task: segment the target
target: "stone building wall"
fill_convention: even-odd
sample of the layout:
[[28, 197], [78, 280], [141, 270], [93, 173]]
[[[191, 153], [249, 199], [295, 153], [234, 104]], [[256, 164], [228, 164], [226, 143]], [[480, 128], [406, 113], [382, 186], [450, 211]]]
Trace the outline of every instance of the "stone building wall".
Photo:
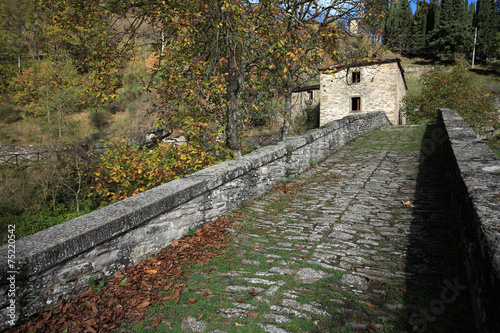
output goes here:
[[292, 95], [292, 119], [294, 119], [301, 114], [302, 110], [306, 109], [308, 107], [313, 107], [317, 105], [320, 101], [320, 90], [315, 87], [311, 87], [309, 90], [307, 87], [303, 89], [305, 90], [294, 92]]
[[[400, 109], [402, 99], [406, 94], [406, 86], [404, 81], [404, 77], [396, 60], [391, 62], [371, 63], [367, 65], [357, 67], [353, 67], [336, 71], [324, 71], [320, 76], [320, 97], [321, 111], [320, 126], [333, 120], [340, 119], [350, 114], [374, 112], [375, 111], [385, 111], [392, 124], [400, 124], [405, 122], [400, 119]], [[360, 97], [360, 111], [352, 111], [352, 98]], [[353, 73], [359, 72], [359, 82], [353, 82]]]
[[282, 179], [295, 175], [310, 167], [311, 163], [320, 161], [355, 137], [389, 122], [384, 112], [363, 115], [353, 115], [330, 123], [320, 128], [311, 130], [273, 146], [268, 146], [236, 159], [218, 164], [183, 178], [175, 180], [98, 210], [18, 240], [11, 244], [0, 247], [0, 255], [10, 260], [0, 261], [0, 317], [5, 319], [0, 323], [0, 331], [7, 329], [21, 317], [25, 317], [57, 305], [64, 299], [76, 296], [89, 288], [89, 277], [100, 279], [112, 276], [116, 272], [138, 263], [169, 245], [171, 240], [180, 238], [187, 232], [222, 215], [228, 214], [235, 208], [263, 194]]

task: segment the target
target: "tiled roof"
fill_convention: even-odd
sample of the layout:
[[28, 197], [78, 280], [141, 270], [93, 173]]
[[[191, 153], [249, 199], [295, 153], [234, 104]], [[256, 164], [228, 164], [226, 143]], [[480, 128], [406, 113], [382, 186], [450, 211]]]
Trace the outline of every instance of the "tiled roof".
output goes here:
[[355, 62], [350, 63], [346, 63], [336, 64], [322, 68], [319, 70], [322, 71], [334, 70], [336, 71], [344, 69], [348, 67], [356, 67], [367, 66], [371, 65], [389, 63], [396, 62], [400, 63], [402, 61], [398, 58], [380, 58], [376, 57], [378, 58], [372, 58], [369, 60], [363, 60]]

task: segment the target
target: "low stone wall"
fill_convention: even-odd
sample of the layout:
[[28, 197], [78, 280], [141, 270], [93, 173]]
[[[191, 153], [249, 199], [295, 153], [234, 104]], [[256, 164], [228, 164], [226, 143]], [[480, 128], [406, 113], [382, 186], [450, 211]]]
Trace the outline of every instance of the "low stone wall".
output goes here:
[[453, 204], [453, 210], [457, 213], [458, 221], [462, 235], [461, 243], [464, 256], [464, 261], [469, 280], [469, 289], [472, 299], [477, 332], [500, 332], [500, 161], [484, 142], [478, 139], [473, 130], [469, 128], [457, 112], [442, 108], [439, 112], [439, 122], [447, 135], [437, 135], [436, 139], [442, 138], [443, 143], [441, 147], [446, 157], [447, 165], [447, 175], [451, 188]]
[[[172, 239], [178, 239], [189, 230], [230, 212], [236, 207], [261, 195], [282, 179], [299, 173], [315, 162], [320, 161], [358, 135], [389, 122], [384, 112], [377, 112], [368, 114], [349, 116], [289, 139], [276, 145], [262, 148], [242, 157], [213, 166], [181, 179], [175, 180], [109, 206], [24, 238], [0, 248], [3, 260], [0, 264], [0, 311], [1, 315], [0, 330], [4, 330], [21, 317], [25, 317], [57, 305], [65, 298], [78, 295], [89, 288], [89, 277], [105, 278], [124, 268], [138, 263], [168, 245]], [[5, 258], [13, 258], [11, 262]]]

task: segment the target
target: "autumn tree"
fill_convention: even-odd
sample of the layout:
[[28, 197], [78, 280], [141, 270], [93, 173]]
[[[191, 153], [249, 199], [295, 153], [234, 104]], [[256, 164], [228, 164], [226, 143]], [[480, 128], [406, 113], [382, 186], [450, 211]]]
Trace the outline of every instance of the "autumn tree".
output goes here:
[[11, 0], [5, 0], [0, 3], [0, 59], [1, 63], [0, 70], [0, 92], [7, 92], [10, 85], [11, 79], [21, 71], [23, 67], [33, 59], [38, 59], [40, 43], [40, 35], [39, 22], [36, 18], [33, 1], [27, 0], [21, 0], [17, 1]]
[[[137, 2], [133, 0], [117, 1], [85, 1], [69, 4], [63, 1], [53, 1], [43, 0], [44, 5], [54, 14], [55, 21], [62, 27], [76, 26], [78, 31], [92, 31], [85, 43], [92, 46], [86, 58], [86, 62], [99, 78], [95, 94], [113, 89], [112, 74], [119, 66], [116, 62], [118, 50], [125, 50], [138, 41], [142, 25], [148, 27], [156, 37], [156, 52], [150, 59], [150, 68], [155, 78], [150, 86], [158, 93], [157, 121], [161, 124], [180, 126], [184, 117], [196, 116], [200, 121], [221, 124], [218, 130], [224, 133], [226, 145], [235, 157], [241, 154], [238, 131], [243, 100], [248, 104], [249, 99], [260, 94], [268, 74], [273, 74], [277, 82], [268, 90], [273, 91], [276, 85], [288, 94], [322, 64], [325, 56], [333, 51], [337, 20], [362, 11], [363, 3], [353, 0], [334, 1], [321, 6], [314, 0], [267, 0], [256, 3], [250, 0], [168, 1]], [[288, 132], [289, 115], [285, 117], [284, 134]], [[284, 115], [290, 114], [288, 103]], [[83, 14], [91, 12], [97, 16]]]
[[334, 63], [347, 65], [374, 58], [378, 56], [384, 47], [383, 41], [384, 29], [384, 21], [387, 10], [387, 4], [379, 0], [371, 0], [364, 2], [352, 3], [351, 11], [346, 11], [340, 19], [336, 20], [337, 24], [336, 26], [338, 33], [336, 49], [332, 58]]
[[[285, 0], [280, 2], [277, 7], [279, 20], [272, 22], [267, 33], [266, 45], [268, 45], [265, 67], [269, 73], [269, 85], [277, 87], [280, 95], [284, 97], [284, 108], [282, 113], [283, 123], [281, 137], [285, 140], [289, 135], [292, 112], [292, 94], [294, 89], [317, 77], [319, 68], [323, 66], [327, 58], [332, 55], [335, 49], [337, 36], [336, 21], [346, 14], [347, 9], [339, 6], [340, 2], [332, 2], [330, 6], [319, 6], [316, 1]], [[349, 7], [349, 14], [353, 7]]]
[[63, 137], [64, 117], [72, 112], [80, 97], [82, 85], [82, 78], [77, 72], [70, 58], [64, 53], [50, 56], [33, 64], [20, 75], [14, 79], [13, 88], [14, 92], [12, 96], [14, 102], [19, 105], [25, 107], [25, 112], [35, 117], [44, 117], [47, 121], [48, 130], [51, 146], [55, 144], [53, 129], [57, 127], [57, 134], [58, 142], [62, 143]]
[[[241, 154], [238, 130], [243, 88], [250, 89], [257, 86], [247, 83], [254, 78], [249, 74], [261, 75], [259, 71], [255, 72], [255, 68], [261, 68], [269, 49], [268, 35], [270, 23], [278, 19], [278, 3], [274, 1], [265, 1], [255, 4], [249, 1], [239, 1], [215, 0], [202, 3], [195, 2], [177, 9], [174, 25], [164, 25], [171, 27], [167, 34], [168, 38], [164, 47], [164, 51], [159, 58], [157, 89], [161, 92], [160, 96], [164, 106], [168, 105], [168, 111], [176, 110], [177, 114], [189, 113], [222, 123], [226, 138], [226, 143], [234, 157]], [[160, 118], [167, 119], [164, 112]], [[247, 97], [252, 95], [247, 91]]]

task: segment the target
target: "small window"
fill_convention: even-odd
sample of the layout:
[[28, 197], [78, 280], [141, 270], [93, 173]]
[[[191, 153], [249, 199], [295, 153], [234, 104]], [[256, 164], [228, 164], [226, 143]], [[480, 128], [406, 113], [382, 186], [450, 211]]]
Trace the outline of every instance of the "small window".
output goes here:
[[309, 100], [313, 100], [313, 92], [314, 91], [310, 90], [308, 91], [307, 92], [307, 99]]
[[352, 97], [351, 100], [351, 111], [360, 111], [361, 109], [361, 102], [360, 104], [361, 98], [359, 97]]
[[353, 85], [355, 83], [359, 83], [360, 81], [360, 72], [358, 71], [354, 72], [352, 72], [352, 81]]

